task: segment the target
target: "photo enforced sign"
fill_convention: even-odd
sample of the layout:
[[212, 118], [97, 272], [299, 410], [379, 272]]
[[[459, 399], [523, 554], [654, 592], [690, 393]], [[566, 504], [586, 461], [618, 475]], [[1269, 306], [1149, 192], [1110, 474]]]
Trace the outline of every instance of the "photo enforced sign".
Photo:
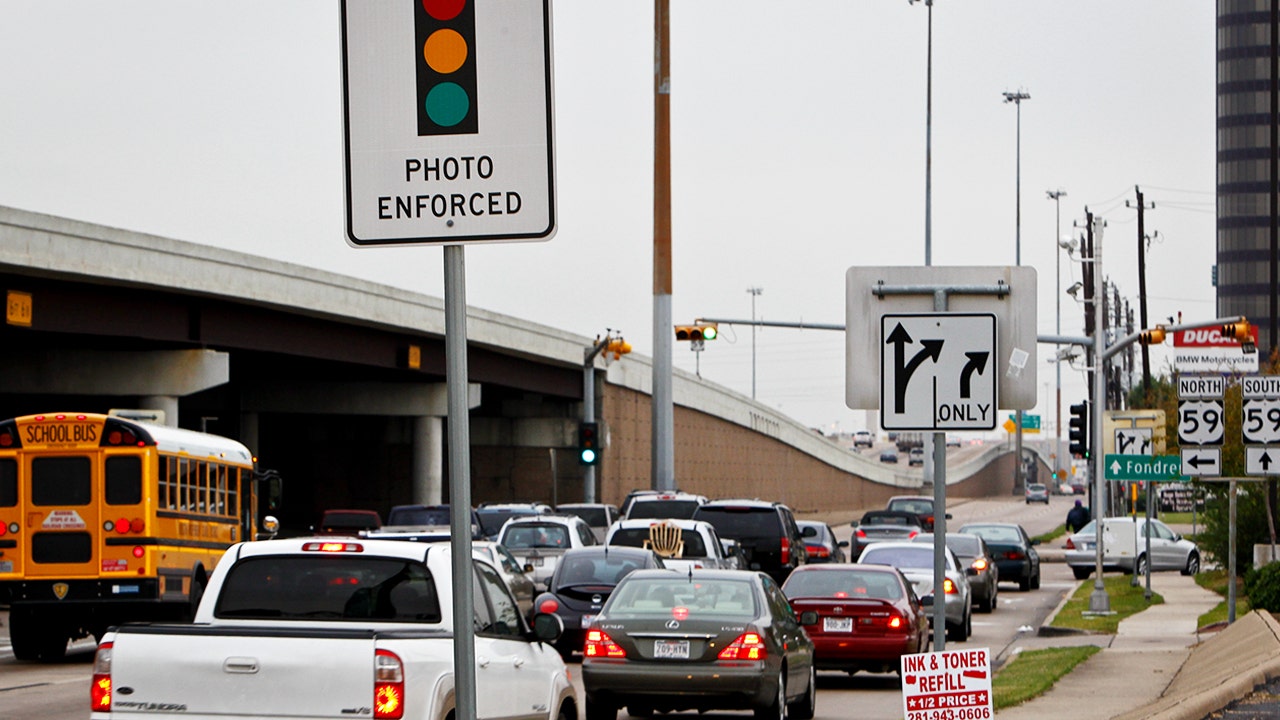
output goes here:
[[905, 720], [988, 720], [994, 716], [991, 694], [992, 686], [989, 649], [982, 648], [905, 655], [900, 658]]

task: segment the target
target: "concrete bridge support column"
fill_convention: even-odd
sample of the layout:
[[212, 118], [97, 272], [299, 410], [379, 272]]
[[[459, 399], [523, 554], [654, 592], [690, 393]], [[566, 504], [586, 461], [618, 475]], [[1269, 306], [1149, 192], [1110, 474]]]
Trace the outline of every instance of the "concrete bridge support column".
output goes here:
[[444, 473], [443, 451], [444, 445], [443, 425], [442, 418], [438, 416], [420, 416], [413, 419], [413, 451], [412, 495], [414, 503], [432, 505], [441, 503], [443, 495]]
[[165, 395], [153, 395], [140, 397], [140, 409], [153, 409], [163, 411], [164, 426], [178, 428], [179, 401], [177, 397]]

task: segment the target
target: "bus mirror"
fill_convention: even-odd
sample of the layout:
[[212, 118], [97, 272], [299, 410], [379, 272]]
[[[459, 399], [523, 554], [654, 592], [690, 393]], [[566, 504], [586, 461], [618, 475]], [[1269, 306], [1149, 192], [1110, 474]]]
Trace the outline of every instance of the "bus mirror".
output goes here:
[[262, 524], [262, 531], [257, 534], [256, 540], [273, 539], [279, 530], [279, 522], [277, 518], [271, 515], [264, 516]]

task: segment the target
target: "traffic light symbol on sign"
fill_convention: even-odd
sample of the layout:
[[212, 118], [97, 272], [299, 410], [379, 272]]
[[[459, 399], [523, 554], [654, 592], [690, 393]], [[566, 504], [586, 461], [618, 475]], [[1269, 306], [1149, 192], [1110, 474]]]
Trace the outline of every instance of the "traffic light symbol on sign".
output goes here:
[[1070, 405], [1069, 434], [1069, 451], [1073, 456], [1088, 457], [1088, 437], [1089, 433], [1088, 422], [1088, 403]]
[[416, 48], [417, 120], [418, 136], [439, 135], [473, 134], [478, 132], [476, 55], [476, 30], [474, 0], [413, 0], [414, 6]]
[[579, 462], [583, 465], [594, 465], [598, 463], [599, 455], [598, 424], [591, 422], [581, 422], [579, 426], [579, 436], [578, 440]]

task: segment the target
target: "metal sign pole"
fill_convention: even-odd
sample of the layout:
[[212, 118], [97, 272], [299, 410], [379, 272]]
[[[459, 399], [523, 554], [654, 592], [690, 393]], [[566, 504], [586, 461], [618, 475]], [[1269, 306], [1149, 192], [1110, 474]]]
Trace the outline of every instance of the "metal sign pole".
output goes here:
[[476, 720], [476, 684], [473, 613], [474, 609], [472, 558], [469, 417], [465, 276], [464, 246], [450, 245], [444, 248], [445, 304], [445, 339], [448, 427], [450, 516], [453, 577], [452, 581], [454, 638], [455, 720]]

